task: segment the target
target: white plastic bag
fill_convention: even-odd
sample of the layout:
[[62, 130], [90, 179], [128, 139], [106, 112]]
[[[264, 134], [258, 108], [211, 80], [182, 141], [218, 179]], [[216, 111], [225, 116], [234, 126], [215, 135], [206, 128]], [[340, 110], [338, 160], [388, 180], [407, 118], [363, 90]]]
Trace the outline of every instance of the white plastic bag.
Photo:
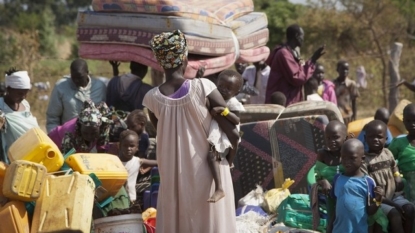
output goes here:
[[245, 196], [238, 201], [238, 207], [242, 207], [247, 205], [256, 206], [262, 206], [264, 201], [264, 195], [263, 189], [261, 186], [257, 185], [257, 189], [253, 190], [250, 192]]

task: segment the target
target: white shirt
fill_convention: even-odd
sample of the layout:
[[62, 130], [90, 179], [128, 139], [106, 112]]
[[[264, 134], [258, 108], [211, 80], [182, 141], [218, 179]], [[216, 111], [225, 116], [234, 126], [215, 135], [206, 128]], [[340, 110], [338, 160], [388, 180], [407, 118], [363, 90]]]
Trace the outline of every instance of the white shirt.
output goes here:
[[307, 101], [324, 101], [321, 96], [316, 93], [314, 94], [308, 95], [307, 97]]
[[126, 187], [131, 203], [132, 202], [136, 201], [136, 183], [139, 170], [141, 165], [140, 160], [138, 157], [133, 156], [133, 157], [130, 161], [126, 162], [122, 162], [128, 173], [128, 177]]
[[[251, 104], [264, 104], [265, 102], [266, 89], [270, 72], [270, 67], [266, 66], [261, 72], [259, 81], [258, 79], [255, 87], [259, 90], [259, 95], [257, 96], [251, 96], [250, 101]], [[242, 75], [243, 79], [247, 81], [251, 86], [254, 86], [256, 77], [256, 66], [252, 65], [246, 68]]]

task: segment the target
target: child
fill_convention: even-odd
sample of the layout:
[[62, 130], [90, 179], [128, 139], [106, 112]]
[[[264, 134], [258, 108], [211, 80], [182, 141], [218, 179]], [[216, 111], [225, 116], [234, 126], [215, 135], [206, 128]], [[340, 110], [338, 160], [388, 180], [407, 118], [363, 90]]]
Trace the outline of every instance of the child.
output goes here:
[[[374, 120], [379, 120], [383, 122], [387, 125], [389, 120], [390, 115], [388, 110], [385, 108], [379, 108], [376, 112], [375, 111]], [[369, 148], [365, 140], [365, 133], [366, 129], [364, 128], [367, 126], [364, 126], [362, 130], [359, 134], [357, 138], [358, 139], [364, 144], [365, 153], [366, 152], [367, 152]], [[393, 137], [389, 129], [387, 128], [386, 134], [386, 138], [385, 147], [388, 147], [392, 141]]]
[[317, 181], [322, 188], [323, 193], [329, 194], [331, 190], [331, 184], [335, 175], [340, 172], [343, 172], [344, 169], [341, 165], [341, 159], [340, 150], [347, 138], [347, 131], [346, 126], [342, 123], [338, 121], [331, 121], [326, 127], [325, 132], [325, 136], [326, 148], [318, 150], [318, 153], [316, 165]]
[[344, 143], [341, 149], [341, 164], [343, 165], [345, 170], [343, 174], [337, 174], [334, 178], [332, 192], [332, 196], [336, 201], [336, 205], [335, 218], [333, 230], [334, 233], [368, 233], [368, 215], [370, 216], [376, 213], [382, 202], [382, 197], [384, 193], [381, 187], [376, 187], [374, 180], [362, 172], [361, 167], [364, 161], [364, 150], [363, 145], [358, 139], [350, 139]]
[[391, 143], [388, 148], [394, 156], [394, 158], [398, 160], [398, 168], [402, 173], [407, 182], [409, 192], [406, 196], [407, 199], [413, 203], [415, 202], [415, 145], [415, 104], [409, 104], [404, 108], [403, 113], [403, 122], [408, 133], [406, 137], [395, 138]]
[[[236, 154], [237, 148], [239, 141], [231, 142], [226, 135], [219, 127], [218, 123], [214, 120], [212, 120], [208, 139], [211, 145], [211, 149], [209, 152], [208, 161], [213, 177], [215, 184], [215, 193], [207, 200], [213, 204], [225, 196], [221, 183], [219, 171], [219, 164], [216, 160], [222, 160], [222, 155], [225, 155], [231, 167], [233, 166], [233, 160]], [[218, 90], [221, 94], [227, 104], [227, 108], [219, 107], [214, 107], [211, 112], [212, 116], [219, 114], [227, 118], [229, 121], [238, 126], [240, 125], [239, 113], [245, 110], [243, 106], [235, 97], [239, 92], [243, 84], [243, 80], [240, 74], [231, 70], [225, 70], [219, 74], [217, 86]]]
[[146, 154], [150, 144], [149, 137], [148, 133], [146, 132], [145, 125], [146, 125], [148, 120], [147, 115], [143, 112], [145, 111], [141, 110], [137, 109], [138, 110], [133, 110], [127, 117], [126, 123], [129, 130], [136, 132], [139, 137], [139, 144], [138, 157], [142, 158], [146, 158]]
[[286, 103], [286, 95], [285, 97], [284, 93], [276, 91], [277, 92], [272, 93], [271, 98], [271, 104], [281, 105], [281, 106], [285, 107]]
[[341, 164], [341, 158], [340, 151], [343, 145], [347, 138], [347, 131], [346, 126], [342, 123], [338, 121], [332, 121], [325, 127], [325, 137], [326, 147], [322, 149], [318, 150], [317, 160], [315, 166], [316, 180], [319, 187], [321, 187], [321, 192], [326, 195], [327, 209], [327, 213], [329, 217], [329, 223], [327, 227], [327, 231], [331, 233], [332, 226], [330, 223], [330, 219], [333, 217], [335, 209], [334, 200], [329, 195], [331, 191], [334, 177], [337, 174], [344, 171], [344, 168]]
[[157, 166], [157, 161], [153, 160], [149, 160], [141, 158], [134, 156], [138, 150], [139, 137], [135, 131], [129, 130], [124, 130], [120, 135], [120, 146], [119, 157], [128, 172], [128, 179], [126, 184], [126, 188], [131, 202], [134, 203], [136, 200], [136, 182], [139, 170], [142, 165], [153, 166]]
[[313, 78], [312, 78], [308, 80], [305, 85], [305, 93], [307, 97], [306, 100], [309, 101], [323, 101], [323, 99], [318, 93], [318, 89], [319, 87], [317, 79]]
[[317, 79], [318, 83], [317, 93], [321, 96], [324, 101], [328, 101], [333, 103], [337, 105], [337, 101], [335, 89], [335, 85], [331, 81], [324, 79], [324, 67], [320, 64], [316, 64], [316, 68], [313, 74], [312, 79]]
[[357, 113], [356, 106], [356, 98], [360, 95], [357, 87], [356, 82], [348, 78], [349, 70], [349, 63], [345, 61], [338, 61], [337, 66], [338, 78], [333, 81], [335, 88], [336, 96], [337, 100], [337, 104], [342, 114], [344, 121], [345, 125], [347, 126], [349, 122], [356, 120]]
[[[133, 130], [139, 137], [139, 142], [138, 151], [135, 156], [142, 158], [148, 158], [146, 156], [150, 143], [149, 136], [145, 130], [145, 126], [148, 122], [146, 114], [141, 110], [135, 110], [127, 115], [125, 122], [121, 119], [118, 119], [123, 126], [119, 128], [119, 134], [124, 131], [127, 129]], [[107, 148], [107, 153], [118, 155], [119, 147], [119, 135], [118, 136], [118, 141], [110, 144]]]
[[[386, 131], [387, 127], [385, 123], [379, 120], [374, 120], [366, 125], [366, 131], [365, 140], [368, 145], [368, 152], [366, 153], [364, 171], [375, 180], [377, 185], [383, 187], [385, 194], [381, 208], [384, 214], [388, 217], [392, 232], [397, 233], [411, 233], [414, 216], [414, 206], [402, 196], [403, 184], [394, 158], [391, 152], [384, 147], [386, 140]], [[403, 214], [403, 218], [409, 221], [402, 221], [401, 214]], [[402, 213], [398, 210], [403, 210], [403, 213]], [[387, 224], [385, 227], [387, 231]]]

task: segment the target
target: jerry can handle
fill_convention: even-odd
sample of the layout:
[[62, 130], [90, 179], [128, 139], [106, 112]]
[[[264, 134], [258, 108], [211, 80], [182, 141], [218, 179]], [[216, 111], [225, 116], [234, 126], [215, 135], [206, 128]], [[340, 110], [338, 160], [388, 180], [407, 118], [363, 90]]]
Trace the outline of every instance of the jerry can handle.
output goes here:
[[68, 175], [72, 172], [74, 171], [70, 168], [67, 170], [58, 171], [49, 173], [47, 174], [52, 175], [57, 175], [61, 174], [64, 175]]
[[76, 152], [75, 148], [72, 148], [71, 150], [66, 153], [63, 157], [64, 157], [64, 161], [65, 160], [71, 155], [75, 153], [76, 153]]

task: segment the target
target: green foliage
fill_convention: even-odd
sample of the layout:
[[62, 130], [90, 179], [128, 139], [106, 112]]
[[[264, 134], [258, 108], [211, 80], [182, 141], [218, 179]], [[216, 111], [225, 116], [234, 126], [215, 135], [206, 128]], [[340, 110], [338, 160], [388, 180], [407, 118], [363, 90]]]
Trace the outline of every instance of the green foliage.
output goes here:
[[24, 31], [28, 30], [29, 31], [33, 31], [38, 29], [42, 22], [42, 20], [40, 16], [38, 14], [34, 13], [21, 12], [15, 17], [14, 17], [10, 24], [12, 24], [14, 28], [18, 29], [20, 31]]
[[70, 59], [74, 59], [79, 58], [78, 54], [79, 46], [77, 42], [73, 42], [75, 43], [72, 43], [71, 48], [71, 52]]
[[42, 12], [41, 17], [41, 24], [38, 26], [39, 34], [40, 51], [42, 55], [53, 56], [57, 55], [56, 54], [55, 43], [55, 32], [54, 21], [55, 19], [50, 8], [47, 8]]
[[15, 19], [15, 18], [19, 18], [19, 14], [23, 12], [36, 14], [41, 16], [48, 9], [52, 10], [48, 12], [49, 16], [54, 18], [54, 22], [55, 26], [59, 27], [70, 24], [74, 24], [77, 14], [79, 8], [84, 8], [89, 6], [91, 1], [89, 0], [68, 0], [64, 1], [58, 0], [4, 0], [4, 4], [0, 4], [0, 24], [10, 26]]
[[254, 0], [255, 10], [262, 11], [266, 13], [268, 18], [268, 28], [270, 32], [270, 39], [268, 43], [269, 47], [273, 48], [276, 44], [280, 44], [285, 42], [285, 31], [287, 26], [296, 22], [301, 14], [303, 13], [306, 8], [304, 6], [291, 3], [287, 0], [270, 1], [268, 0]]

